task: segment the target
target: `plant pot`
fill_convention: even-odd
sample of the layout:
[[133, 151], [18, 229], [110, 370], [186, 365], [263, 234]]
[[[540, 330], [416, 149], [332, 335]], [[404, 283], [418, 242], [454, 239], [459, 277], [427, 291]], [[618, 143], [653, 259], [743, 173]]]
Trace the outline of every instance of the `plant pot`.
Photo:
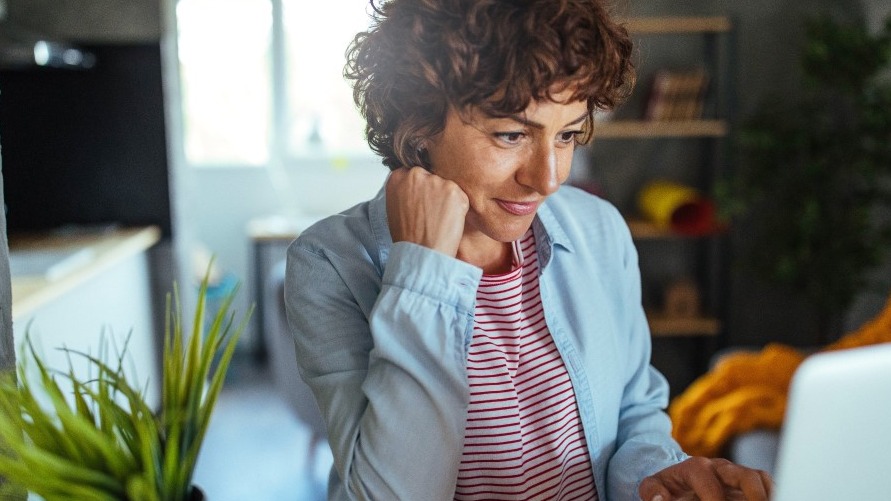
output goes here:
[[188, 499], [188, 501], [205, 501], [206, 498], [202, 490], [194, 484], [191, 488]]

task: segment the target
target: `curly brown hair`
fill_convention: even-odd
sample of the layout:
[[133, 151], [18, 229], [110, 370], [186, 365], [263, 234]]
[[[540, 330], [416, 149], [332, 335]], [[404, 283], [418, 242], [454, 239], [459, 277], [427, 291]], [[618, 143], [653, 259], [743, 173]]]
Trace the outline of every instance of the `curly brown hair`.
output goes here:
[[370, 0], [373, 20], [368, 31], [357, 34], [347, 52], [344, 76], [353, 81], [353, 97], [366, 121], [367, 142], [389, 168], [420, 165], [428, 167], [423, 148], [424, 141], [442, 131], [450, 106], [461, 114], [474, 106], [490, 116], [506, 116], [519, 113], [533, 101], [546, 99], [567, 88], [574, 89], [571, 101], [586, 100], [589, 113], [582, 142], [589, 140], [593, 111], [611, 109], [627, 97], [634, 82], [632, 43], [626, 29], [612, 20], [600, 0], [389, 0], [379, 4]]

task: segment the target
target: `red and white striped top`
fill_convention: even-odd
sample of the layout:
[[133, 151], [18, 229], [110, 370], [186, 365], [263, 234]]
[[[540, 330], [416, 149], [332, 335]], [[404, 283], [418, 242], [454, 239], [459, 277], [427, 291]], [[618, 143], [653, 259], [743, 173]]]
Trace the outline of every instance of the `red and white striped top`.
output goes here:
[[473, 338], [469, 351], [467, 368], [470, 387], [470, 398], [463, 454], [457, 481], [455, 500], [513, 500], [517, 499], [580, 500], [598, 499], [588, 452], [573, 390], [567, 371], [545, 322], [539, 291], [538, 264], [534, 235], [531, 230], [514, 247], [515, 270], [503, 275], [484, 275], [477, 293]]

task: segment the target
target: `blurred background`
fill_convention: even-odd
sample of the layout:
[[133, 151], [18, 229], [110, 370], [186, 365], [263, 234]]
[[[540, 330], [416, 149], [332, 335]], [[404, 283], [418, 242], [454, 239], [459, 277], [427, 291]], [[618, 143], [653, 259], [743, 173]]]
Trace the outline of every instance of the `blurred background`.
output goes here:
[[[287, 245], [307, 224], [375, 195], [388, 172], [363, 143], [363, 126], [341, 74], [347, 43], [369, 23], [365, 0], [0, 0], [0, 138], [5, 209], [11, 251], [13, 319], [17, 340], [28, 321], [46, 333], [68, 328], [65, 318], [93, 311], [91, 300], [105, 298], [81, 334], [88, 337], [110, 323], [144, 338], [145, 360], [155, 357], [164, 296], [173, 281], [192, 292], [213, 258], [212, 292], [220, 298], [240, 284], [236, 310], [258, 307], [242, 338], [196, 478], [212, 499], [311, 499], [321, 495], [330, 456], [312, 416], [312, 404], [296, 377], [281, 314], [282, 262]], [[890, 139], [885, 115], [856, 116], [854, 90], [885, 103], [879, 82], [887, 82], [890, 0], [633, 1], [615, 4], [637, 42], [638, 84], [628, 104], [600, 120], [593, 144], [577, 150], [570, 182], [606, 198], [627, 215], [640, 253], [645, 302], [654, 336], [654, 362], [669, 378], [675, 395], [706, 371], [714, 354], [731, 347], [759, 347], [775, 342], [804, 348], [826, 345], [878, 314], [891, 291], [888, 194], [857, 206], [871, 186], [889, 187], [887, 152], [876, 146], [864, 155], [809, 146], [790, 156], [780, 148], [792, 128], [783, 118], [802, 117], [815, 96], [822, 96], [828, 125], [809, 136], [816, 146], [851, 132], [859, 145]], [[31, 276], [40, 274], [44, 283], [60, 280], [97, 255], [45, 253], [27, 243], [37, 235], [71, 238], [120, 236], [129, 259], [119, 260], [133, 277], [118, 285], [73, 283], [65, 293], [33, 293]], [[680, 206], [665, 206], [653, 183], [662, 183], [705, 212], [708, 224], [691, 229], [666, 216]], [[866, 74], [856, 83], [815, 81], [814, 50], [825, 67], [837, 51], [846, 54], [842, 75]], [[807, 22], [822, 15], [860, 32], [807, 31]], [[811, 187], [807, 165], [817, 165], [833, 191]], [[768, 221], [791, 224], [770, 238]], [[870, 127], [845, 128], [853, 115]], [[785, 159], [788, 170], [764, 159]], [[110, 264], [103, 273], [125, 273]]]

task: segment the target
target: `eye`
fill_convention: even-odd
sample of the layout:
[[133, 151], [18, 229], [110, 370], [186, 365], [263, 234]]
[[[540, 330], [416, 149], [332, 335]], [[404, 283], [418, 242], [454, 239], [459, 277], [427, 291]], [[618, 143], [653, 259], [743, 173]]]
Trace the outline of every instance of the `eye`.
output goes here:
[[501, 132], [495, 134], [495, 137], [506, 143], [511, 144], [518, 144], [525, 135], [523, 132]]
[[579, 130], [574, 130], [572, 131], [565, 131], [560, 133], [557, 138], [560, 143], [567, 144], [575, 142], [577, 137], [583, 133]]

